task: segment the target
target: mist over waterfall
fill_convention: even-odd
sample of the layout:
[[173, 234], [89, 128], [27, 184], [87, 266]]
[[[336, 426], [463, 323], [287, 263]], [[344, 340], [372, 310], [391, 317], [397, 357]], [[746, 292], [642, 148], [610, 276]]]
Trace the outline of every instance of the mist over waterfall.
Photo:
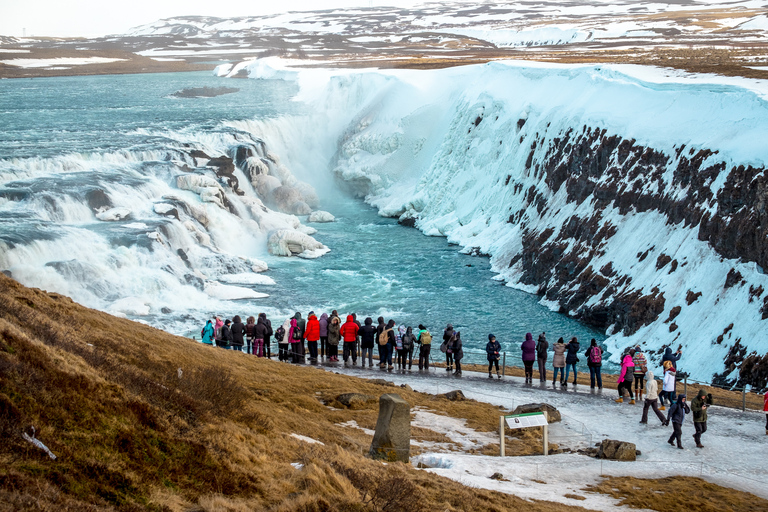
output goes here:
[[686, 370], [699, 379], [767, 385], [768, 280], [763, 270], [768, 265], [765, 167], [768, 153], [763, 142], [768, 135], [768, 87], [759, 81], [687, 74], [667, 70], [627, 66], [563, 66], [499, 63], [434, 71], [327, 72], [286, 70], [280, 61], [263, 61], [234, 68], [256, 78], [295, 80], [302, 87], [298, 97], [314, 106], [308, 119], [327, 142], [329, 129], [337, 129], [331, 172], [348, 188], [387, 215], [433, 236], [444, 236], [470, 254], [489, 254], [497, 280], [539, 296], [541, 304], [584, 321], [606, 332], [615, 363], [623, 347], [639, 343], [658, 363], [665, 347], [682, 345]]

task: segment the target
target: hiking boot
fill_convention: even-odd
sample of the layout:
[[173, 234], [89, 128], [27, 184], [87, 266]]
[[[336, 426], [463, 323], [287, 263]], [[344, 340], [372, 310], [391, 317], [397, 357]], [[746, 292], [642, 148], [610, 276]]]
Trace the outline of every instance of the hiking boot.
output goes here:
[[667, 409], [666, 408], [664, 405], [661, 405], [659, 408], [659, 410], [663, 411]]
[[702, 443], [697, 443], [696, 446], [698, 448], [704, 448], [704, 445], [700, 444]]
[[617, 403], [623, 403], [623, 398], [619, 398], [614, 401]]
[[630, 404], [634, 405], [635, 404], [635, 400], [633, 399], [631, 399], [629, 403]]
[[668, 439], [668, 444], [669, 444], [674, 447], [675, 445], [673, 440], [671, 438], [669, 441]]
[[488, 378], [489, 377], [491, 379], [493, 378], [492, 373], [489, 372]]
[[685, 449], [683, 448], [682, 445], [678, 445], [677, 448], [681, 450]]
[[[500, 379], [501, 379], [501, 374], [497, 372], [497, 378]], [[768, 430], [767, 429], [766, 434], [768, 434]]]

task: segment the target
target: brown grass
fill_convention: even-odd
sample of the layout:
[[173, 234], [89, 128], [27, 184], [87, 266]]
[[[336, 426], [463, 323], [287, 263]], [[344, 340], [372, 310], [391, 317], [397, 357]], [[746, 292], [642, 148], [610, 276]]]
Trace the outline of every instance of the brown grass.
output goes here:
[[606, 494], [618, 500], [619, 504], [634, 508], [655, 510], [661, 512], [755, 512], [768, 510], [768, 501], [745, 492], [721, 487], [696, 477], [674, 477], [651, 480], [628, 477], [608, 477], [598, 484], [586, 487], [585, 491]]

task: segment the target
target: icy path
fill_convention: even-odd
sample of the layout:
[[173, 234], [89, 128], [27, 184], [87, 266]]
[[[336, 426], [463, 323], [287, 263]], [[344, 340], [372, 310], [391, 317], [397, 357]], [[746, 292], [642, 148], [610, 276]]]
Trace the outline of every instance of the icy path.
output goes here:
[[[438, 394], [459, 388], [469, 398], [511, 409], [526, 403], [545, 402], [557, 407], [563, 417], [562, 423], [550, 426], [550, 440], [564, 448], [575, 449], [593, 445], [607, 438], [635, 443], [642, 454], [636, 462], [602, 461], [577, 454], [504, 458], [456, 453], [431, 452], [422, 454], [412, 460], [415, 465], [420, 461], [431, 467], [430, 471], [472, 486], [496, 490], [526, 498], [544, 499], [602, 510], [616, 510], [616, 502], [609, 497], [582, 492], [584, 486], [597, 482], [600, 475], [656, 478], [675, 475], [697, 476], [724, 486], [746, 491], [768, 499], [768, 465], [765, 461], [767, 438], [764, 431], [765, 416], [758, 412], [746, 412], [714, 406], [710, 409], [707, 433], [702, 438], [703, 450], [694, 447], [692, 417], [688, 416], [683, 427], [683, 451], [666, 444], [672, 427], [662, 427], [650, 410], [648, 426], [639, 424], [642, 405], [615, 404], [616, 390], [593, 393], [587, 385], [562, 391], [549, 385], [527, 387], [521, 378], [509, 377], [491, 381], [485, 374], [466, 372], [462, 378], [450, 377], [443, 368], [431, 369], [429, 373], [420, 373], [416, 370], [405, 373], [327, 365], [324, 369], [365, 378], [382, 378], [399, 384], [407, 384], [417, 391]], [[499, 471], [508, 481], [490, 480], [490, 476]], [[568, 493], [586, 497], [587, 501], [579, 501], [563, 496]], [[689, 385], [688, 393], [691, 398], [697, 389]]]

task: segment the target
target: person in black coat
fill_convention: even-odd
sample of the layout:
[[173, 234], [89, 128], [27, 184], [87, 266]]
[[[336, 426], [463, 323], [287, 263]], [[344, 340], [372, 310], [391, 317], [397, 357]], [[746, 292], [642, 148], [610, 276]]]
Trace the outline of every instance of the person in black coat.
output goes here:
[[367, 317], [364, 322], [364, 325], [360, 328], [359, 333], [361, 338], [362, 360], [362, 365], [364, 368], [366, 355], [368, 356], [369, 367], [373, 367], [372, 360], [373, 349], [376, 342], [377, 328], [372, 325], [372, 317]]
[[681, 442], [682, 426], [686, 414], [690, 413], [690, 409], [686, 401], [686, 394], [679, 394], [677, 400], [669, 409], [665, 425], [669, 425], [670, 421], [673, 423], [673, 432], [668, 441], [670, 445], [675, 446], [674, 442], [676, 439], [677, 448], [683, 449]]
[[233, 341], [233, 337], [232, 332], [230, 328], [231, 320], [227, 319], [224, 324], [221, 328], [221, 340], [220, 347], [226, 349], [231, 349]]
[[271, 321], [267, 318], [266, 314], [262, 312], [258, 316], [263, 319], [265, 326], [266, 324], [267, 331], [264, 340], [264, 347], [266, 354], [266, 358], [271, 358], [271, 337], [274, 333], [271, 323]]
[[460, 377], [462, 374], [461, 365], [461, 361], [463, 358], [463, 344], [460, 336], [460, 332], [456, 331], [449, 342], [449, 348], [453, 357], [456, 367], [456, 371], [452, 374]]
[[542, 332], [539, 336], [536, 346], [536, 350], [538, 366], [540, 377], [540, 382], [546, 382], [547, 374], [546, 365], [548, 354], [547, 355], [548, 347], [548, 342], [545, 335], [545, 332]]
[[[444, 331], [443, 338], [445, 344], [449, 348], [450, 341], [454, 334], [454, 330], [452, 324], [449, 323]], [[454, 355], [452, 352], [446, 351], [446, 371], [451, 371], [453, 367], [454, 359]]]
[[236, 315], [233, 319], [233, 322], [230, 328], [232, 335], [232, 349], [235, 350], [242, 351], [246, 329], [244, 324], [243, 324], [240, 316]]
[[574, 376], [573, 385], [577, 384], [577, 374], [576, 363], [579, 361], [578, 356], [579, 344], [576, 337], [573, 337], [570, 341], [566, 346], [567, 351], [566, 354], [566, 360], [565, 381], [567, 385], [569, 374], [572, 368]]
[[380, 344], [380, 337], [382, 333], [386, 328], [386, 324], [383, 317], [379, 316], [377, 320], [376, 335], [376, 342], [378, 346], [379, 356], [379, 367], [382, 368], [386, 366], [387, 348], [387, 344]]
[[665, 361], [670, 361], [673, 367], [677, 372], [677, 368], [676, 364], [681, 357], [681, 347], [678, 347], [678, 349], [674, 354], [671, 347], [667, 347], [664, 354], [662, 358], [662, 366]]
[[488, 335], [489, 340], [486, 346], [487, 359], [489, 363], [488, 371], [489, 373], [489, 378], [492, 378], [492, 369], [495, 364], [497, 377], [500, 379], [501, 377], [499, 369], [499, 363], [501, 348], [500, 343], [496, 339], [496, 337], [492, 334]]

